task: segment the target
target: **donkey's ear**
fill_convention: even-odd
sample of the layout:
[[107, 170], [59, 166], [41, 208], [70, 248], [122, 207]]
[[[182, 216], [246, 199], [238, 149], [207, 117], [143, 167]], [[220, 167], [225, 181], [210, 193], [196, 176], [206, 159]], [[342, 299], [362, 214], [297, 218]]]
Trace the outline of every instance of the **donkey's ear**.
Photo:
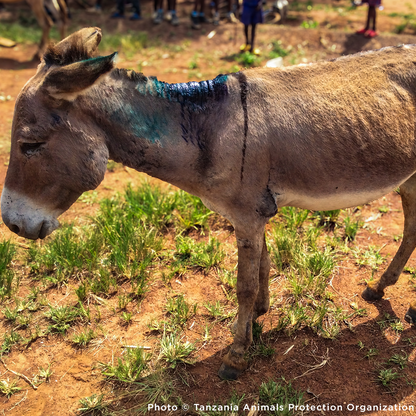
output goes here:
[[79, 30], [56, 44], [50, 44], [43, 58], [43, 60], [47, 66], [56, 65], [63, 66], [91, 58], [97, 49], [102, 37], [101, 29], [96, 27], [91, 27]]
[[115, 58], [117, 54], [116, 52], [107, 56], [88, 59], [83, 61], [60, 67], [54, 68], [46, 75], [41, 88], [45, 88], [49, 94], [57, 98], [72, 100], [80, 93], [91, 86], [101, 77], [113, 69]]

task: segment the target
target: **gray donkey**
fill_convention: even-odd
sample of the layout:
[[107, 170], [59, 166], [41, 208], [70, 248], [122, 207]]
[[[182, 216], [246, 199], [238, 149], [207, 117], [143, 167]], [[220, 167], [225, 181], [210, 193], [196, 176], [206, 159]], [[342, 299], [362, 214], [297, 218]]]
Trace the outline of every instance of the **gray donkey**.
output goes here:
[[[382, 298], [386, 287], [396, 282], [406, 262], [416, 246], [416, 46], [393, 47], [344, 57], [330, 61], [281, 69], [260, 68], [219, 76], [212, 80], [179, 84], [168, 84], [132, 71], [114, 68], [114, 54], [102, 57], [92, 57], [101, 39], [101, 29], [87, 27], [48, 49], [35, 75], [25, 86], [17, 99], [13, 124], [10, 162], [1, 201], [2, 216], [5, 224], [18, 235], [33, 239], [44, 238], [59, 226], [57, 217], [71, 206], [83, 192], [96, 188], [103, 179], [109, 158], [177, 186], [201, 198], [208, 207], [226, 217], [234, 225], [238, 248], [238, 273], [237, 294], [239, 305], [235, 339], [219, 371], [221, 378], [236, 379], [246, 366], [244, 355], [252, 341], [252, 322], [269, 309], [268, 285], [270, 262], [264, 238], [265, 226], [280, 206], [292, 206], [314, 210], [331, 210], [359, 205], [375, 199], [400, 186], [405, 218], [403, 241], [392, 262], [381, 278], [370, 283], [363, 294], [364, 299], [374, 301]], [[416, 324], [416, 302], [412, 302], [406, 320]]]

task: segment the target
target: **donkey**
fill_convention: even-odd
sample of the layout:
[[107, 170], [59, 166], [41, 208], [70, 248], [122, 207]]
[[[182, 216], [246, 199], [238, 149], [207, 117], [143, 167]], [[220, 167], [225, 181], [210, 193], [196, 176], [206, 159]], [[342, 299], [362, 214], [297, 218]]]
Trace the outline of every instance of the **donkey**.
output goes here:
[[[313, 210], [331, 210], [359, 205], [378, 198], [399, 186], [405, 217], [403, 241], [391, 264], [380, 278], [369, 283], [363, 294], [365, 300], [374, 301], [382, 298], [386, 287], [396, 282], [406, 262], [416, 246], [416, 46], [390, 47], [315, 64], [294, 66], [283, 69], [259, 68], [216, 77], [208, 81], [171, 84], [127, 70], [115, 68], [115, 54], [93, 57], [102, 36], [99, 28], [84, 28], [48, 49], [34, 77], [27, 82], [17, 99], [13, 123], [10, 162], [1, 199], [2, 220], [13, 232], [30, 239], [44, 238], [59, 226], [57, 217], [71, 206], [83, 192], [96, 188], [103, 179], [109, 158], [181, 188], [201, 198], [206, 206], [227, 218], [234, 226], [238, 249], [238, 316], [234, 341], [219, 370], [219, 376], [235, 380], [246, 367], [244, 355], [252, 340], [252, 321], [267, 312], [269, 307], [268, 285], [270, 261], [265, 242], [265, 226], [276, 213], [279, 206], [292, 206]], [[416, 324], [416, 302], [412, 302], [405, 319], [412, 324]]]
[[[52, 19], [47, 12], [46, 7], [57, 24], [60, 33], [61, 39], [65, 39], [65, 34], [68, 21], [68, 9], [65, 0], [26, 0], [33, 12], [42, 30], [42, 35], [36, 56], [41, 58], [49, 41], [49, 36], [50, 30], [53, 25]], [[2, 0], [2, 3], [10, 4], [13, 3], [20, 3], [22, 0]]]

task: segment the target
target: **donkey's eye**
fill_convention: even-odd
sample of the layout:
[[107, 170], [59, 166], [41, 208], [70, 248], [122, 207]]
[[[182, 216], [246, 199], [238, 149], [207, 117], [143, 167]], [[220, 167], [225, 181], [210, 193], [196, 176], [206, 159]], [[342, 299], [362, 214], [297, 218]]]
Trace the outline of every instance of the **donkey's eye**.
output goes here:
[[44, 146], [45, 143], [41, 142], [27, 142], [21, 144], [21, 150], [24, 155], [28, 157], [32, 156], [41, 151]]

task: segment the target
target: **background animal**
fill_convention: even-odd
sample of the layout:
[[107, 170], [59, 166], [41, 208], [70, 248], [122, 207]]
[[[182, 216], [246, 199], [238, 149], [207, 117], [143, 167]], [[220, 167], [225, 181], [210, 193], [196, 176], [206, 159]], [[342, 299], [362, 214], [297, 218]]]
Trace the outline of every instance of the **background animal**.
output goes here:
[[[68, 25], [68, 9], [65, 0], [26, 0], [30, 6], [42, 30], [42, 35], [36, 56], [40, 58], [44, 52], [46, 47], [49, 42], [49, 36], [50, 30], [54, 23], [57, 25], [61, 39], [65, 37], [67, 25]], [[21, 0], [2, 0], [2, 3], [8, 4], [21, 2]]]

